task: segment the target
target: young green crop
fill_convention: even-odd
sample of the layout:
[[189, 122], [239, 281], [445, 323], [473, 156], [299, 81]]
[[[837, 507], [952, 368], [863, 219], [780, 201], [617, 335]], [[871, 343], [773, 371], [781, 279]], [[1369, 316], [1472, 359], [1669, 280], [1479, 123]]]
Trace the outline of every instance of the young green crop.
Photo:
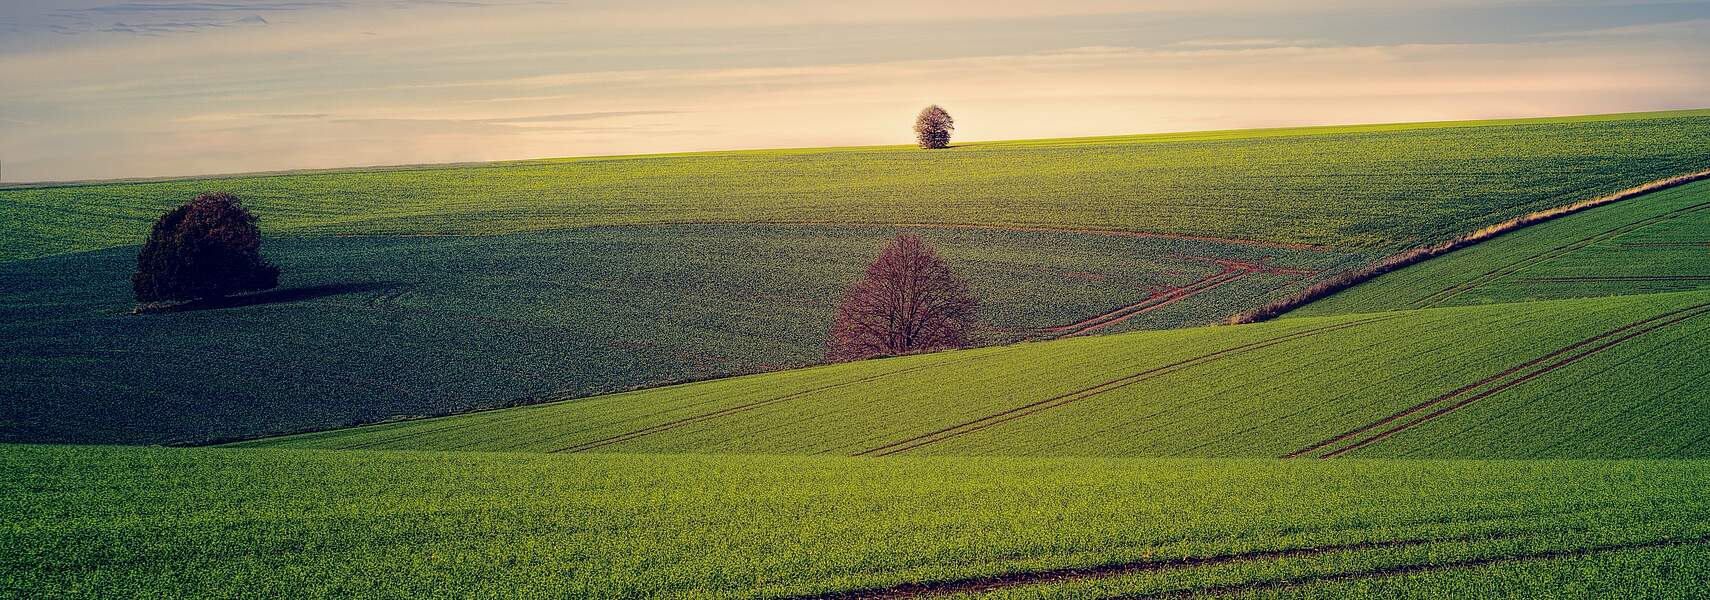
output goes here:
[[[629, 597], [774, 598], [915, 584], [974, 585], [1005, 574], [1018, 579], [993, 591], [999, 595], [1091, 597], [1191, 592], [1228, 586], [1277, 590], [1285, 581], [1408, 590], [1419, 588], [1385, 573], [1408, 568], [1467, 590], [1526, 590], [1528, 573], [1574, 590], [1620, 576], [1631, 594], [1681, 595], [1701, 589], [1702, 571], [1657, 572], [1669, 565], [1700, 565], [1710, 521], [1710, 464], [1697, 461], [1460, 461], [1262, 461], [964, 458], [894, 458], [515, 454], [0, 446], [0, 595], [24, 597]], [[1099, 576], [1032, 585], [1040, 573], [1069, 568], [1105, 568]], [[1550, 556], [1575, 557], [1590, 571], [1566, 571]]]
[[1682, 349], [1710, 345], [1710, 294], [1700, 292], [1419, 310], [1384, 314], [1292, 319], [1254, 325], [1148, 332], [877, 360], [698, 383], [529, 407], [251, 442], [256, 446], [576, 452], [642, 452], [1273, 457], [1287, 454], [1430, 401], [1432, 410], [1468, 404], [1350, 453], [1355, 456], [1404, 454], [1425, 457], [1700, 457], [1710, 455], [1701, 427], [1708, 407], [1690, 385], [1710, 375], [1710, 362], [1683, 359]]
[[[354, 425], [406, 415], [444, 414], [626, 390], [642, 386], [791, 367], [820, 361], [835, 302], [893, 232], [893, 228], [722, 225], [603, 228], [483, 237], [292, 238], [270, 241], [264, 249], [285, 271], [283, 288], [229, 308], [132, 317], [127, 275], [135, 253], [119, 250], [0, 263], [0, 280], [17, 283], [0, 290], [0, 397], [11, 399], [18, 418], [0, 419], [0, 441], [99, 443], [197, 442]], [[1140, 300], [1158, 291], [1220, 272], [1219, 259], [1330, 272], [1363, 260], [1363, 256], [1185, 240], [968, 229], [922, 230], [983, 301], [981, 341], [1020, 339]], [[1235, 282], [1139, 315], [1101, 331], [1208, 324], [1320, 276], [1252, 272]]]
[[1637, 197], [1529, 227], [1379, 277], [1289, 313], [1289, 317], [1355, 313], [1410, 308], [1676, 291], [1710, 288], [1710, 180]]
[[485, 234], [619, 224], [701, 222], [966, 223], [1087, 228], [1253, 239], [1384, 252], [1451, 237], [1507, 218], [1703, 168], [1710, 162], [1710, 110], [1529, 120], [1309, 128], [965, 144], [935, 153], [900, 147], [810, 149], [568, 159], [402, 169], [375, 169], [0, 189], [0, 261], [135, 244], [158, 214], [198, 192], [216, 189], [239, 194], [271, 235]]

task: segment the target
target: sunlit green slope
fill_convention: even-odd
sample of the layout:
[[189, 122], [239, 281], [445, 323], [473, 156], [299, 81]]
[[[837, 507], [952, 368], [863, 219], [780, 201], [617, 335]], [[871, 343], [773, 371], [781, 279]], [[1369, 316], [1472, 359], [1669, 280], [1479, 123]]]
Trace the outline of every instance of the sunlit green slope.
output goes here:
[[808, 149], [569, 159], [402, 169], [381, 169], [0, 189], [0, 260], [135, 244], [158, 214], [201, 190], [220, 189], [240, 194], [258, 212], [269, 235], [484, 234], [617, 224], [698, 222], [973, 223], [1107, 229], [1314, 244], [1383, 251], [1444, 238], [1513, 216], [1710, 166], [1710, 110], [1548, 119], [1261, 130], [964, 144], [940, 152], [898, 147]]
[[1710, 288], [1710, 181], [1702, 181], [1626, 200], [1529, 227], [1375, 278], [1289, 313], [1290, 317], [1369, 312], [1398, 309], [1689, 290]]
[[1710, 347], [1710, 293], [1679, 293], [1282, 320], [1255, 325], [1138, 333], [868, 361], [715, 381], [522, 408], [258, 441], [249, 445], [290, 447], [579, 452], [743, 452], [888, 456], [896, 454], [1164, 456], [1689, 457], [1710, 455], [1702, 424], [1710, 414], [1710, 398], [1691, 387], [1710, 374], [1710, 361], [1695, 360], [1695, 348]]
[[1583, 590], [1629, 597], [1692, 597], [1710, 579], [1710, 465], [1702, 461], [1261, 461], [1129, 459], [899, 458], [513, 454], [0, 446], [0, 595], [23, 597], [631, 597], [778, 598], [845, 592], [991, 593], [998, 597], [1146, 597], [1214, 592], [1287, 596], [1375, 588], [1408, 597], [1455, 598]]

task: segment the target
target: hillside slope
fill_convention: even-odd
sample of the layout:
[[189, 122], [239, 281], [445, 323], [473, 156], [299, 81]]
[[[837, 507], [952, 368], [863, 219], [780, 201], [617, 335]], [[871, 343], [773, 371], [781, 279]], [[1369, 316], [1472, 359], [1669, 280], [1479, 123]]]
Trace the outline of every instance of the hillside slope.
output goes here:
[[[1286, 129], [970, 144], [941, 152], [888, 148], [758, 151], [0, 189], [0, 258], [0, 332], [0, 394], [18, 400], [0, 419], [0, 442], [199, 443], [519, 405], [806, 365], [819, 361], [834, 305], [888, 236], [902, 230], [919, 232], [940, 250], [985, 301], [976, 338], [987, 343], [1211, 324], [1370, 262], [1398, 247], [1448, 237], [1527, 210], [1560, 204], [1710, 163], [1710, 110], [1531, 120]], [[262, 218], [266, 254], [285, 268], [280, 289], [184, 312], [127, 316], [134, 245], [64, 253], [134, 242], [157, 211], [211, 185], [239, 191]]]
[[[0, 320], [0, 396], [12, 401], [0, 414], [0, 442], [177, 443], [277, 434], [614, 392], [641, 386], [794, 367], [820, 361], [836, 301], [894, 229], [848, 227], [672, 226], [589, 231], [577, 230], [469, 238], [292, 238], [270, 242], [268, 253], [285, 271], [283, 288], [212, 308], [133, 317], [126, 276], [135, 260], [129, 251], [112, 250], [0, 263]], [[1197, 241], [986, 230], [922, 230], [983, 300], [977, 339], [992, 342], [1206, 323], [1360, 261], [1361, 256]]]
[[1387, 251], [1444, 238], [1524, 213], [1704, 168], [1710, 160], [1710, 110], [1528, 120], [1308, 128], [963, 144], [933, 152], [897, 147], [809, 149], [546, 160], [437, 168], [387, 169], [0, 189], [0, 261], [135, 244], [155, 216], [198, 192], [217, 189], [238, 193], [260, 214], [269, 235], [487, 234], [620, 224], [707, 222], [780, 222], [978, 224], [1067, 227], [1233, 238]]
[[1479, 458], [1710, 457], [1710, 441], [1700, 425], [1710, 413], [1710, 397], [1680, 390], [1710, 375], [1710, 362], [1689, 360], [1691, 349], [1710, 346], [1710, 293], [1677, 293], [1293, 319], [1250, 325], [1137, 333], [867, 361], [692, 384], [536, 406], [250, 442], [246, 446], [566, 452], [683, 452], [887, 455], [902, 454], [1264, 457], [1341, 455]]
[[1591, 209], [1576, 215], [1535, 225], [1384, 275], [1291, 312], [1289, 318], [1413, 308], [1676, 291], [1710, 288], [1710, 181], [1702, 181]]

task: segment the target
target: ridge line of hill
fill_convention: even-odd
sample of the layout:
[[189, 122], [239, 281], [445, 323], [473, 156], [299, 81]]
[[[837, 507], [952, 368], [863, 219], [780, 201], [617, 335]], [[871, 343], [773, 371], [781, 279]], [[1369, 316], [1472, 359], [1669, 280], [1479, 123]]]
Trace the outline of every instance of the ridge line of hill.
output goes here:
[[[567, 161], [644, 159], [648, 158], [762, 152], [795, 152], [880, 150], [913, 147], [907, 143], [842, 146], [775, 147], [560, 156], [489, 160], [454, 161], [439, 163], [405, 163], [271, 169], [252, 171], [88, 179], [0, 182], [0, 191], [94, 186], [140, 183], [159, 183], [240, 178], [402, 171], [426, 171], [463, 168], [501, 168]], [[1034, 145], [1071, 142], [1076, 143], [1114, 141], [1125, 139], [1165, 141], [1180, 141], [1183, 136], [1224, 136], [1247, 133], [1273, 135], [1317, 135], [1327, 130], [1354, 129], [1373, 131], [1477, 127], [1551, 123], [1566, 120], [1595, 121], [1630, 119], [1661, 119], [1710, 113], [1710, 107], [1645, 111], [1543, 116], [1338, 124], [1294, 125], [1221, 129], [985, 140], [973, 140], [957, 143], [951, 147], [989, 145]]]
[[1470, 232], [1439, 244], [1418, 247], [1392, 255], [1367, 267], [1346, 272], [1311, 286], [1295, 294], [1235, 316], [1228, 321], [1232, 324], [1244, 324], [1266, 321], [1384, 274], [1527, 227], [1594, 208], [1710, 178], [1710, 168], [1657, 180], [1608, 194], [1582, 200], [1558, 207], [1536, 211]]

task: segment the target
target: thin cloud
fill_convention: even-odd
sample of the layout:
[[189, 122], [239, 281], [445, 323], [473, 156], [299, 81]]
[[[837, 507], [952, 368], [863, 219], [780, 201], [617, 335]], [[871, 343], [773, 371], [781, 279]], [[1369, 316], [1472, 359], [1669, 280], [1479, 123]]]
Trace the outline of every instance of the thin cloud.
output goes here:
[[468, 120], [475, 122], [504, 124], [509, 123], [546, 123], [593, 120], [631, 116], [675, 114], [679, 111], [653, 110], [642, 110], [640, 111], [616, 111], [576, 113], [473, 119]]

